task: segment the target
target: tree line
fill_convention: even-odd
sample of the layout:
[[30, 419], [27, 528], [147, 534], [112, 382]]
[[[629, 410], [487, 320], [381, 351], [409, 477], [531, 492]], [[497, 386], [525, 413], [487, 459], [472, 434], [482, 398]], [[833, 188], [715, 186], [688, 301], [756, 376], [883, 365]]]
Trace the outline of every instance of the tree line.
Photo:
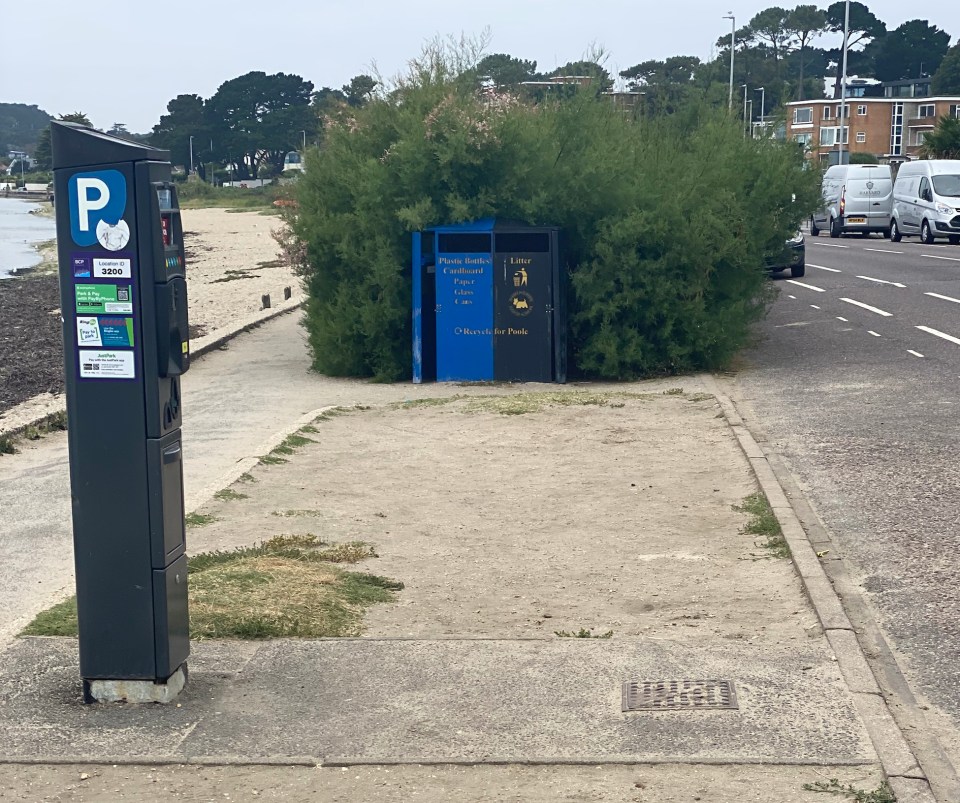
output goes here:
[[[750, 116], [755, 119], [789, 101], [824, 97], [825, 84], [833, 82], [835, 96], [839, 96], [844, 3], [839, 0], [822, 9], [815, 5], [765, 8], [731, 34], [719, 36], [711, 59], [682, 55], [642, 61], [613, 76], [606, 67], [606, 56], [598, 51], [549, 71], [539, 71], [537, 61], [501, 52], [477, 58], [466, 72], [477, 86], [521, 91], [536, 99], [556, 90], [543, 85], [562, 76], [589, 76], [597, 93], [613, 88], [618, 81], [636, 95], [638, 111], [646, 117], [675, 113], [687, 104], [704, 102], [720, 109], [728, 103], [730, 48], [734, 48], [735, 109], [741, 111], [741, 102], [756, 99], [755, 90], [763, 87], [763, 107], [752, 102]], [[175, 96], [149, 135], [135, 136], [170, 151], [174, 163], [194, 170], [207, 180], [209, 169], [241, 179], [278, 175], [288, 152], [319, 144], [329, 123], [366, 104], [383, 87], [370, 75], [358, 75], [340, 89], [315, 85], [296, 74], [253, 72], [225, 81], [209, 99], [190, 93]], [[950, 48], [951, 35], [925, 19], [909, 20], [891, 31], [864, 3], [851, 1], [847, 74], [885, 81], [931, 76], [934, 95], [960, 94], [960, 43]], [[51, 117], [35, 107], [15, 108], [19, 104], [0, 104], [0, 140], [23, 145], [40, 135], [36, 156], [40, 169], [49, 169], [49, 142], [44, 140], [42, 119]], [[123, 123], [115, 123], [111, 132], [130, 135]], [[85, 117], [79, 112], [60, 118]], [[830, 47], [819, 46], [829, 37]]]

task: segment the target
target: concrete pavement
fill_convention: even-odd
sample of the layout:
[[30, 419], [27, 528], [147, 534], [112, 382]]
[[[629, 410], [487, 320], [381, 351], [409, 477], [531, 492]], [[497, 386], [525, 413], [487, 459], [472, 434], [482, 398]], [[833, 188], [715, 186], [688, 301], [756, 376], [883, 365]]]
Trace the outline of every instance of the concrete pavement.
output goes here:
[[[583, 488], [603, 489], [618, 472], [642, 470], [666, 429], [710, 445], [701, 455], [678, 452], [677, 462], [716, 490], [730, 487], [730, 474], [755, 477], [782, 523], [793, 554], [793, 578], [785, 583], [780, 568], [770, 568], [769, 592], [779, 600], [766, 611], [738, 603], [738, 590], [705, 581], [702, 566], [752, 560], [732, 538], [709, 537], [691, 546], [684, 533], [716, 531], [717, 503], [691, 504], [680, 533], [654, 531], [641, 505], [629, 548], [615, 523], [629, 512], [612, 510], [610, 520], [569, 521], [569, 531], [586, 533], [592, 551], [626, 549], [625, 589], [651, 594], [696, 587], [698, 610], [754, 635], [739, 640], [663, 629], [605, 640], [485, 636], [341, 639], [194, 644], [190, 684], [177, 707], [82, 706], [80, 700], [74, 641], [54, 639], [9, 640], [14, 629], [68, 588], [69, 523], [42, 541], [60, 515], [55, 504], [36, 505], [36, 492], [56, 494], [67, 478], [62, 438], [52, 437], [11, 460], [20, 492], [8, 497], [30, 524], [16, 535], [29, 558], [2, 541], [3, 561], [20, 561], [4, 579], [4, 587], [25, 574], [43, 588], [18, 591], [16, 604], [0, 611], [5, 625], [0, 672], [0, 800], [63, 800], [160, 799], [192, 799], [359, 799], [490, 800], [821, 800], [801, 785], [831, 778], [872, 790], [886, 775], [902, 803], [925, 803], [934, 799], [913, 753], [890, 716], [848, 621], [767, 459], [719, 388], [707, 377], [613, 387], [590, 386], [591, 391], [630, 390], [655, 397], [681, 383], [687, 395], [656, 403], [652, 419], [640, 403], [626, 424], [609, 430], [613, 443], [639, 438], [617, 454], [633, 455], [634, 467], [619, 465], [610, 476], [578, 478]], [[244, 490], [262, 511], [275, 510], [284, 492], [319, 500], [352, 475], [329, 465], [334, 438], [377, 441], [398, 428], [390, 402], [438, 396], [500, 395], [544, 388], [373, 385], [311, 376], [295, 319], [289, 315], [248, 334], [193, 369], [184, 392], [187, 492], [206, 510], [219, 503], [198, 498], [234, 475], [311, 412], [331, 404], [374, 406], [374, 415], [324, 424], [326, 437]], [[624, 681], [732, 679], [738, 709], [621, 711]], [[578, 477], [577, 444], [561, 456], [556, 452], [569, 428], [560, 426], [547, 471]], [[245, 514], [219, 502], [222, 533], [239, 528]], [[198, 771], [222, 765], [249, 769], [228, 774]], [[661, 547], [674, 539], [677, 554], [665, 564]], [[549, 789], [537, 773], [545, 765], [554, 779]], [[762, 585], [765, 563], [748, 575]], [[496, 421], [493, 438], [485, 443], [497, 459]], [[422, 529], [415, 514], [400, 527]], [[795, 624], [781, 622], [783, 610], [795, 613]], [[502, 571], [490, 580], [512, 588]], [[775, 623], [780, 637], [764, 634]]]

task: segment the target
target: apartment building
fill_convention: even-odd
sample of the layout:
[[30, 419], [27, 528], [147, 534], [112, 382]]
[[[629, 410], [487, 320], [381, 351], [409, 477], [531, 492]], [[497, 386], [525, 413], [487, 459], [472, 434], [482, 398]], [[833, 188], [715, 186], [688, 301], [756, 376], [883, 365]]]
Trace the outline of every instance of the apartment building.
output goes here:
[[960, 118], [960, 97], [847, 97], [844, 110], [837, 99], [792, 102], [787, 104], [787, 136], [809, 148], [813, 158], [826, 162], [831, 161], [831, 154], [839, 150], [841, 138], [845, 152], [871, 154], [883, 162], [900, 162], [916, 157], [925, 137], [944, 115]]

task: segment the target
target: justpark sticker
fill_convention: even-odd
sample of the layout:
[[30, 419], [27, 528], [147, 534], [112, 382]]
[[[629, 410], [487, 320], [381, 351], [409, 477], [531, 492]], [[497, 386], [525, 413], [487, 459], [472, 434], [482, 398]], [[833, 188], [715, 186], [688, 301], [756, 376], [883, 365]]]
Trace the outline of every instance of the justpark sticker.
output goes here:
[[89, 350], [81, 349], [78, 353], [80, 379], [103, 379], [107, 380], [122, 379], [134, 379], [136, 375], [135, 370], [135, 355], [133, 351], [95, 350]]

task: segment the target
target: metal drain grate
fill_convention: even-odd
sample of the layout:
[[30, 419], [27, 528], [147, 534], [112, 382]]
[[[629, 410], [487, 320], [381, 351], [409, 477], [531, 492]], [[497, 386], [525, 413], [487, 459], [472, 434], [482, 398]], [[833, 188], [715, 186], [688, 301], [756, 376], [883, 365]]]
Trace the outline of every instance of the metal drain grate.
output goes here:
[[727, 680], [669, 680], [667, 681], [629, 681], [624, 683], [622, 689], [622, 711], [732, 709], [738, 709], [738, 705], [735, 690], [732, 682]]

